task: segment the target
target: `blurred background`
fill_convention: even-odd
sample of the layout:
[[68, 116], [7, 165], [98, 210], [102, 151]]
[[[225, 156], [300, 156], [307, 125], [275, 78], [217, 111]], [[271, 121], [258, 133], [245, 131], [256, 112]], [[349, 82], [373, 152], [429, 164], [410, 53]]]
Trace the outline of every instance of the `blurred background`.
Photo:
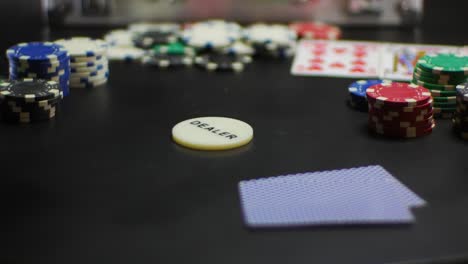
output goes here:
[[31, 28], [37, 28], [44, 24], [50, 24], [55, 27], [66, 26], [114, 26], [127, 24], [131, 22], [143, 20], [164, 21], [188, 21], [215, 17], [234, 20], [245, 23], [263, 21], [274, 21], [278, 22], [296, 20], [318, 20], [343, 26], [412, 26], [416, 25], [431, 26], [442, 28], [449, 26], [467, 26], [467, 19], [465, 14], [468, 9], [468, 1], [448, 0], [444, 1], [436, 0], [303, 0], [177, 0], [136, 0], [132, 1], [124, 0], [16, 0], [14, 1], [1, 1], [0, 8], [7, 14], [15, 14], [11, 16], [2, 16], [0, 20], [14, 27], [24, 24]]

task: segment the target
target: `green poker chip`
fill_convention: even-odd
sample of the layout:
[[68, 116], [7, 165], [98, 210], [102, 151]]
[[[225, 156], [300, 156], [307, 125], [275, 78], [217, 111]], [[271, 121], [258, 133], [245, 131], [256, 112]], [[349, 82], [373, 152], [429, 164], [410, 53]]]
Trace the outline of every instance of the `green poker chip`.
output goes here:
[[[412, 83], [422, 86], [427, 89], [432, 90], [448, 91], [452, 91], [455, 92], [456, 88], [456, 85], [449, 85], [439, 84], [435, 84], [428, 82], [420, 81], [422, 80], [413, 79]], [[456, 93], [454, 93], [452, 94], [456, 95]]]
[[435, 80], [456, 80], [461, 81], [465, 80], [468, 76], [463, 75], [459, 75], [439, 74], [435, 74], [423, 71], [422, 72], [419, 68], [415, 68], [414, 73], [415, 74], [422, 77]]
[[455, 103], [457, 101], [457, 97], [456, 96], [452, 96], [442, 97], [433, 96], [433, 99], [434, 103], [444, 102], [448, 102]]
[[455, 108], [457, 106], [456, 102], [433, 102], [433, 107], [448, 108], [446, 107]]
[[447, 53], [442, 53], [438, 54], [429, 54], [424, 56], [417, 61], [419, 67], [431, 72], [438, 73], [468, 73], [468, 56], [461, 55], [457, 54]]
[[443, 113], [452, 113], [456, 111], [458, 109], [455, 107], [433, 107], [433, 109], [434, 113], [438, 114]]
[[178, 42], [174, 42], [176, 43], [165, 44], [155, 45], [153, 48], [153, 53], [156, 54], [180, 55], [188, 55], [192, 56], [196, 54], [193, 48], [187, 46], [182, 43]]
[[454, 91], [446, 91], [434, 90], [430, 90], [432, 96], [437, 97], [451, 97], [456, 96], [456, 92]]
[[419, 75], [417, 72], [414, 72], [413, 75], [413, 79], [425, 82], [425, 83], [429, 83], [441, 85], [450, 85], [455, 86], [466, 81], [466, 78], [458, 79], [447, 79], [449, 80], [441, 79], [436, 79], [431, 77], [427, 77]]
[[434, 71], [430, 71], [426, 69], [419, 66], [419, 64], [416, 64], [414, 71], [417, 72], [422, 75], [427, 75], [439, 78], [449, 78], [447, 77], [453, 78], [457, 78], [468, 77], [468, 72], [455, 72], [445, 73]]

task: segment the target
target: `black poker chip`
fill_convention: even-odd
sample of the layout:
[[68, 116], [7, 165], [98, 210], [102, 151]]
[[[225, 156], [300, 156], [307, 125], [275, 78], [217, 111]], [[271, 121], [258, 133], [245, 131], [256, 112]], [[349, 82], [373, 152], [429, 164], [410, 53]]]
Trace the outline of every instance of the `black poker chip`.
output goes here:
[[38, 79], [21, 79], [17, 80], [13, 80], [5, 82], [0, 84], [0, 100], [6, 99], [7, 100], [12, 100], [20, 102], [35, 102], [45, 100], [53, 99], [60, 96], [60, 90], [59, 83], [54, 81], [50, 81]]
[[191, 66], [193, 63], [193, 57], [182, 54], [149, 54], [151, 55], [147, 55], [142, 58], [142, 63], [143, 65], [156, 67], [163, 68], [169, 68], [184, 67]]
[[196, 65], [210, 71], [234, 71], [236, 72], [243, 71], [245, 67], [245, 64], [250, 63], [252, 59], [250, 56], [241, 56], [230, 54], [224, 54], [210, 53], [195, 57], [195, 61]]
[[175, 43], [178, 39], [176, 35], [174, 33], [170, 32], [148, 31], [147, 32], [139, 33], [134, 36], [133, 41], [135, 45], [136, 46], [143, 49], [150, 49], [154, 47], [152, 46], [163, 44]]

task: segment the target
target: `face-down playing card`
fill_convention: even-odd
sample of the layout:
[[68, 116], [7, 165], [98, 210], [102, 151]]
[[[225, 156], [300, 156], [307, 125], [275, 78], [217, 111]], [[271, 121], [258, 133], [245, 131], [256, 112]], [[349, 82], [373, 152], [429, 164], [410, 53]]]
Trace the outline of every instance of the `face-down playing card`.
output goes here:
[[246, 225], [253, 228], [258, 227], [286, 227], [320, 225], [396, 224], [408, 224], [415, 221], [409, 207], [425, 205], [425, 201], [420, 198], [391, 176], [386, 170], [379, 166], [370, 166], [366, 167], [290, 175], [240, 182], [239, 187], [242, 206]]

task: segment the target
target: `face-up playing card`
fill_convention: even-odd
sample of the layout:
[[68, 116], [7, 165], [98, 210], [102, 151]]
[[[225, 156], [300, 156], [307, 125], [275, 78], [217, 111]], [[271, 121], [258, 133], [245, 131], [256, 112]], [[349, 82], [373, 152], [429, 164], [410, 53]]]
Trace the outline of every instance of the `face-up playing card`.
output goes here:
[[321, 76], [350, 77], [360, 78], [375, 77], [378, 75], [379, 60], [381, 46], [379, 43], [371, 42], [343, 41], [309, 40], [302, 40], [299, 44], [291, 71], [292, 75]]
[[282, 227], [337, 224], [341, 225], [358, 224], [407, 224], [415, 221], [409, 207], [416, 202], [411, 195], [402, 195], [401, 189], [402, 185], [397, 181], [392, 180], [393, 177], [380, 166], [370, 166], [357, 168], [290, 175], [239, 182], [239, 188], [245, 223], [250, 227]]
[[356, 78], [375, 78], [407, 81], [412, 79], [412, 75], [417, 59], [428, 53], [449, 52], [463, 54], [468, 54], [468, 47], [464, 47], [433, 45], [422, 45], [394, 43], [363, 42], [351, 41], [306, 40], [305, 40], [299, 42], [296, 55], [291, 68], [291, 74], [302, 76], [326, 76]]
[[379, 75], [381, 79], [400, 80], [407, 81], [411, 80], [414, 68], [418, 59], [425, 55], [427, 53], [437, 53], [441, 52], [448, 53], [457, 53], [460, 49], [454, 46], [428, 45], [422, 45], [389, 43], [383, 45], [381, 57]]

